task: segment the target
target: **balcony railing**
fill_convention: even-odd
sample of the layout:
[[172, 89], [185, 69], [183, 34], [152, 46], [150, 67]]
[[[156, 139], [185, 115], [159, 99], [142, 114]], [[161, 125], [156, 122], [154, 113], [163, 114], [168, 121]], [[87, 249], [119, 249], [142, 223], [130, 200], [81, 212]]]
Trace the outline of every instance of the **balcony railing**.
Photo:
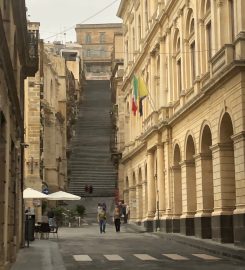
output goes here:
[[34, 76], [38, 69], [38, 41], [39, 35], [38, 31], [28, 31], [27, 29], [26, 10], [25, 1], [23, 0], [19, 0], [21, 1], [13, 1], [12, 5], [13, 9], [13, 14], [17, 32], [17, 40], [20, 54], [19, 52], [20, 61], [23, 67], [24, 72], [25, 72], [24, 76]]
[[212, 76], [215, 76], [217, 74], [227, 66], [233, 61], [234, 61], [234, 46], [230, 44], [226, 44], [222, 49], [217, 52], [215, 56], [211, 59], [211, 72]]

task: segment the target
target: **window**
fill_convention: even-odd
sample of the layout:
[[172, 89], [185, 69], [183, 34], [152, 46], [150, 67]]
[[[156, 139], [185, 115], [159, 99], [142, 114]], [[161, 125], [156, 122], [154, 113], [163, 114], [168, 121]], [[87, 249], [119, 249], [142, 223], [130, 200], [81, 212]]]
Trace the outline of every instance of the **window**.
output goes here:
[[182, 89], [182, 81], [181, 77], [182, 73], [181, 66], [181, 60], [180, 58], [177, 62], [177, 69], [178, 83], [178, 90], [179, 94], [181, 93]]
[[87, 44], [91, 43], [91, 33], [86, 33], [85, 40], [86, 45]]
[[132, 31], [133, 37], [132, 43], [134, 44], [132, 44], [133, 46], [132, 45], [133, 51], [134, 54], [135, 50], [135, 30], [133, 27]]
[[210, 0], [207, 0], [206, 5], [206, 9], [205, 7], [206, 13], [210, 12], [211, 8]]
[[231, 39], [232, 43], [235, 39], [235, 34], [234, 19], [235, 15], [234, 14], [234, 2], [233, 0], [229, 0], [230, 17], [230, 23]]
[[190, 35], [194, 34], [194, 19], [192, 19], [190, 26]]
[[196, 76], [196, 70], [195, 61], [196, 63], [195, 54], [195, 42], [193, 42], [190, 47], [191, 53], [191, 60], [192, 76], [192, 81], [194, 81]]
[[138, 42], [140, 46], [141, 38], [141, 18], [139, 14], [138, 21]]
[[212, 56], [212, 35], [211, 22], [210, 22], [206, 25], [206, 29], [207, 45], [207, 52], [208, 60], [210, 60]]
[[176, 52], [179, 53], [180, 53], [180, 38], [178, 38], [176, 45]]
[[100, 43], [105, 43], [105, 42], [106, 38], [105, 40], [106, 35], [105, 37], [105, 32], [100, 32]]
[[148, 30], [148, 6], [147, 1], [149, 0], [145, 0], [145, 30]]

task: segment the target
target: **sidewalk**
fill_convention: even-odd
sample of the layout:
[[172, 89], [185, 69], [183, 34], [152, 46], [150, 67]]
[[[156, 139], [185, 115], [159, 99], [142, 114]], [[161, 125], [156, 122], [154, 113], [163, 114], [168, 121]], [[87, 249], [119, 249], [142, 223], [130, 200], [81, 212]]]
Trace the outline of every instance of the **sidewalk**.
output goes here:
[[[245, 261], [245, 248], [236, 246], [233, 244], [225, 244], [213, 241], [214, 240], [208, 239], [200, 239], [196, 237], [192, 236], [187, 236], [177, 233], [176, 233], [175, 233], [153, 232], [153, 234], [164, 239], [168, 241], [174, 241], [179, 243], [197, 248], [204, 251], [207, 251], [214, 254], [240, 260]], [[143, 232], [147, 233], [144, 227], [133, 224], [127, 224], [127, 230], [132, 231]]]
[[30, 246], [19, 250], [16, 262], [14, 264], [10, 270], [34, 270], [32, 269], [39, 270], [66, 270], [60, 253], [59, 252], [58, 243], [54, 241], [50, 240], [37, 240], [30, 242]]

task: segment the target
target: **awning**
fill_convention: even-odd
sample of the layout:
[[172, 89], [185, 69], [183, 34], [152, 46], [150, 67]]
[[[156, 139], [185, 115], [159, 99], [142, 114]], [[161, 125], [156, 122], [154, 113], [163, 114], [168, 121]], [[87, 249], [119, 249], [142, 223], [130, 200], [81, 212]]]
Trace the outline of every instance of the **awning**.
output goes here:
[[36, 199], [47, 198], [49, 197], [45, 194], [41, 192], [31, 188], [26, 188], [23, 192], [23, 198], [26, 199]]
[[73, 194], [62, 191], [59, 191], [48, 195], [48, 200], [80, 200], [81, 198], [82, 197]]

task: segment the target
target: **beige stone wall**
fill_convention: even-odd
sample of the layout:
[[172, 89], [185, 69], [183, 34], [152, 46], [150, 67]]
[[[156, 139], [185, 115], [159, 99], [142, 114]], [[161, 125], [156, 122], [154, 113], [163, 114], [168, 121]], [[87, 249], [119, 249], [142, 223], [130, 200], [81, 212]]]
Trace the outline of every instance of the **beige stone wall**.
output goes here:
[[54, 54], [50, 54], [46, 49], [44, 52], [44, 64], [43, 68], [44, 84], [44, 97], [42, 101], [43, 105], [42, 107], [44, 123], [44, 130], [43, 141], [44, 148], [42, 156], [45, 170], [44, 175], [44, 182], [48, 185], [50, 193], [65, 188], [67, 172], [66, 161], [66, 103], [67, 99], [66, 88], [66, 70], [65, 59]]

